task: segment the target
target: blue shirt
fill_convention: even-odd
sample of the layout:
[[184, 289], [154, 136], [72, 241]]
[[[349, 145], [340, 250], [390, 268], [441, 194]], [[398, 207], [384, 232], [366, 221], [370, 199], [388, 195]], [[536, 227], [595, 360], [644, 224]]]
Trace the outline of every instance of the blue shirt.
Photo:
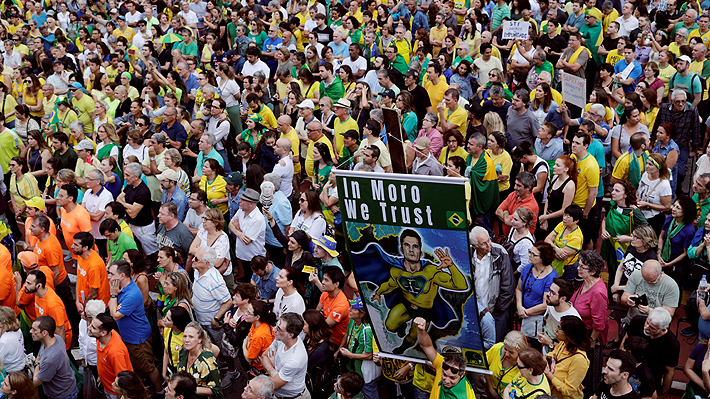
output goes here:
[[134, 345], [144, 342], [149, 339], [152, 333], [151, 328], [145, 313], [142, 293], [133, 280], [131, 278], [131, 282], [117, 295], [117, 303], [122, 307], [117, 311], [125, 316], [116, 321], [119, 331], [124, 342]]
[[186, 106], [188, 110], [192, 110], [194, 107], [194, 100], [189, 100], [188, 95], [193, 89], [199, 89], [200, 87], [196, 76], [191, 73], [190, 74], [189, 78], [186, 80], [183, 79], [187, 90], [183, 95], [181, 102], [184, 106]]
[[[682, 254], [686, 248], [690, 247], [695, 231], [694, 225], [690, 224], [685, 226], [684, 226], [682, 230], [672, 238], [670, 239], [671, 245], [671, 254], [669, 260], [673, 260]], [[669, 215], [666, 219], [661, 230], [665, 233], [663, 237], [667, 237], [669, 233], [669, 228], [672, 220], [674, 219], [672, 215]]]
[[281, 38], [277, 37], [273, 39], [269, 38], [264, 41], [262, 51], [265, 52], [273, 52], [275, 51], [282, 46], [283, 42]]
[[412, 17], [410, 10], [405, 7], [401, 7], [404, 9], [401, 14], [400, 18], [404, 18], [405, 20], [410, 21], [411, 19], [411, 32], [416, 32], [419, 28], [423, 28], [427, 31], [429, 31], [429, 26], [428, 21], [426, 16], [423, 12], [417, 9]]
[[340, 46], [336, 45], [333, 41], [327, 45], [332, 48], [334, 57], [336, 57], [339, 55], [343, 57], [344, 58], [349, 58], [349, 45], [344, 41], [343, 41]]
[[532, 272], [533, 264], [528, 264], [521, 269], [520, 280], [522, 284], [523, 302], [523, 307], [528, 308], [541, 304], [543, 301], [545, 292], [548, 292], [554, 278], [558, 277], [557, 272], [553, 270], [546, 276], [542, 278], [535, 278]]
[[[661, 154], [665, 159], [670, 152], [674, 150], [679, 152], [679, 147], [675, 141], [672, 139], [664, 146], [661, 145], [660, 141], [657, 140], [652, 152]], [[674, 181], [677, 174], [678, 164], [677, 161], [672, 170], [672, 173], [674, 177]]]
[[[634, 65], [632, 70], [628, 77], [634, 79], [634, 83], [630, 85], [623, 85], [623, 89], [625, 94], [630, 92], [634, 90], [636, 86], [636, 82], [642, 74], [643, 72], [641, 65], [638, 61], [634, 60]], [[626, 69], [629, 64], [628, 64], [624, 58], [615, 64], [614, 69], [615, 74], [620, 73]]]
[[558, 137], [550, 140], [547, 145], [544, 145], [540, 139], [536, 137], [535, 144], [535, 151], [538, 156], [547, 161], [552, 161], [556, 160], [559, 156], [564, 154], [563, 142], [562, 138]]
[[[269, 209], [275, 220], [276, 224], [285, 236], [286, 230], [286, 226], [290, 225], [293, 219], [293, 214], [290, 202], [283, 192], [277, 190], [274, 194], [274, 199], [273, 203]], [[266, 244], [281, 248], [282, 244], [275, 238], [272, 229], [267, 227], [266, 231], [265, 240]], [[268, 227], [268, 219], [264, 216], [267, 222]]]
[[177, 184], [170, 198], [167, 198], [167, 190], [163, 190], [162, 197], [162, 203], [173, 202], [177, 207], [177, 217], [180, 222], [183, 222], [188, 208], [188, 199], [186, 194]]
[[582, 13], [578, 18], [573, 12], [568, 18], [567, 22], [566, 20], [566, 25], [569, 25], [574, 27], [580, 30], [585, 23], [585, 13]]
[[254, 274], [252, 276], [251, 280], [254, 281], [259, 291], [260, 299], [267, 300], [274, 299], [277, 291], [276, 282], [276, 278], [280, 271], [280, 269], [274, 265], [270, 261], [272, 269], [270, 274], [263, 277], [260, 277]]
[[[234, 216], [238, 210], [240, 202], [239, 198], [242, 190], [240, 190], [240, 192], [237, 196], [233, 196], [232, 194], [228, 192], [228, 205], [230, 221]], [[267, 232], [270, 229], [266, 228]]]
[[47, 13], [43, 11], [42, 10], [42, 14], [39, 15], [33, 14], [31, 18], [36, 21], [38, 27], [45, 25], [48, 18]]
[[187, 133], [185, 129], [181, 123], [175, 121], [171, 127], [168, 127], [166, 123], [162, 122], [159, 129], [159, 132], [165, 132], [171, 140], [179, 142], [184, 145], [187, 139]]
[[[604, 145], [597, 139], [592, 139], [592, 141], [588, 148], [588, 152], [597, 160], [598, 165], [602, 168], [606, 165]], [[604, 194], [604, 190], [602, 178], [601, 173], [600, 174], [599, 188], [597, 198], [601, 198]]]

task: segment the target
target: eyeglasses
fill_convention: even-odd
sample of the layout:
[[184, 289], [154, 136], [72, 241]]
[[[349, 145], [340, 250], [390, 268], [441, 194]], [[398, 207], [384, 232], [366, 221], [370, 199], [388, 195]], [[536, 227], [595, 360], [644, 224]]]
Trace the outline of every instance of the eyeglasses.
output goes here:
[[530, 257], [537, 257], [541, 254], [537, 253], [536, 253], [531, 250], [529, 250], [528, 253]]
[[462, 374], [465, 370], [466, 369], [461, 369], [451, 366], [446, 363], [443, 363], [442, 366], [442, 370], [445, 371], [450, 371], [455, 374]]
[[306, 200], [302, 198], [299, 198], [298, 202], [301, 203], [305, 202]]
[[136, 122], [135, 125], [138, 126], [147, 126], [145, 125], [147, 124], [143, 123]]

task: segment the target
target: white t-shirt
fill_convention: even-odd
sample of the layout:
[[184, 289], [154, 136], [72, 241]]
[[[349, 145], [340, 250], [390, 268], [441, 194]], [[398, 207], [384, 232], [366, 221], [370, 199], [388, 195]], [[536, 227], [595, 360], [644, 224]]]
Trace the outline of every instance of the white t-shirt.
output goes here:
[[[95, 195], [92, 190], [87, 190], [83, 198], [82, 205], [89, 213], [94, 213], [104, 211], [107, 204], [114, 201], [113, 194], [106, 189], [102, 187], [97, 196]], [[95, 221], [91, 220], [92, 230], [93, 234], [96, 239], [104, 239], [106, 238], [100, 234], [99, 227], [103, 219], [99, 221]]]
[[696, 179], [701, 175], [705, 173], [710, 173], [710, 158], [707, 154], [703, 154], [697, 161], [696, 163], [697, 167], [697, 170], [695, 174]]
[[354, 61], [353, 62], [349, 56], [342, 61], [342, 65], [348, 65], [351, 69], [354, 75], [357, 71], [362, 70], [366, 71], [367, 69], [367, 62], [363, 57], [359, 57]]
[[[577, 310], [570, 304], [570, 307], [567, 311], [561, 312], [556, 311], [554, 306], [550, 306], [548, 305], [545, 313], [543, 317], [543, 329], [551, 339], [555, 340], [556, 335], [555, 331], [562, 317], [570, 315], [575, 316], [581, 319], [581, 318]], [[546, 353], [552, 349], [548, 347], [543, 347]]]
[[[530, 65], [530, 62], [521, 54], [524, 49], [520, 47], [516, 47], [516, 50], [512, 58], [512, 59], [521, 64], [526, 65]], [[530, 51], [525, 52], [532, 58], [536, 50], [537, 49], [533, 46]]]
[[[374, 169], [373, 167], [374, 172], [383, 173], [385, 173], [384, 169], [379, 165], [377, 164], [376, 163]], [[354, 171], [358, 171], [364, 164], [363, 162], [360, 162], [356, 164], [353, 169]]]
[[[278, 164], [277, 162], [274, 167], [272, 172], [280, 176], [281, 178], [281, 185], [279, 189], [287, 198], [290, 197], [293, 192], [293, 187], [294, 165], [290, 155], [288, 155], [280, 160]], [[281, 166], [281, 161], [284, 161], [285, 166]]]
[[4, 367], [5, 371], [9, 372], [16, 371], [22, 371], [25, 366], [24, 343], [22, 332], [18, 329], [17, 331], [7, 332], [3, 333], [0, 337], [0, 360]]
[[[651, 181], [645, 171], [641, 178], [637, 192], [637, 197], [639, 201], [644, 201], [653, 204], [661, 205], [661, 197], [668, 196], [672, 196], [671, 186], [669, 180], [663, 179]], [[642, 208], [641, 210], [645, 218], [649, 219], [659, 214], [659, 211], [648, 208]]]
[[274, 312], [278, 320], [284, 313], [292, 312], [301, 315], [306, 311], [305, 303], [300, 294], [296, 291], [292, 294], [288, 296], [284, 296], [284, 292], [280, 287], [276, 294], [274, 304]]
[[202, 214], [198, 215], [194, 209], [191, 208], [187, 211], [185, 219], [183, 223], [187, 226], [194, 229], [201, 229], [203, 226], [203, 220], [207, 207]]
[[543, 203], [545, 203], [547, 198], [549, 181], [550, 175], [549, 164], [545, 160], [538, 156], [536, 161], [531, 170], [533, 170], [537, 167], [535, 174], [536, 180], [539, 174], [543, 173], [547, 173], [547, 179], [544, 186], [543, 191]]
[[180, 15], [184, 17], [186, 21], [186, 25], [190, 25], [197, 24], [198, 22], [198, 17], [196, 13], [191, 10], [186, 13], [182, 11], [181, 11], [177, 14]]
[[327, 223], [324, 217], [321, 213], [313, 213], [308, 219], [304, 219], [303, 211], [299, 210], [295, 216], [291, 225], [296, 230], [302, 230], [306, 233], [313, 239], [321, 239], [325, 232]]
[[276, 392], [276, 397], [294, 397], [299, 395], [306, 388], [305, 379], [308, 363], [308, 355], [305, 347], [300, 337], [295, 344], [286, 351], [284, 343], [280, 341], [274, 340], [270, 348], [275, 350], [275, 368], [278, 372], [279, 377], [287, 383]]

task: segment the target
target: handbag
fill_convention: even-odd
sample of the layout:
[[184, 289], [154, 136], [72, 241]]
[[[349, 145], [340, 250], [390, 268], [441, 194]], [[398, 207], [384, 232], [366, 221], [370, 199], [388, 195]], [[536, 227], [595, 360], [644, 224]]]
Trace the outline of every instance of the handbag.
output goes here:
[[97, 381], [89, 367], [83, 367], [83, 381], [84, 385], [83, 388], [83, 399], [97, 399], [103, 396], [102, 392], [98, 389], [97, 385]]

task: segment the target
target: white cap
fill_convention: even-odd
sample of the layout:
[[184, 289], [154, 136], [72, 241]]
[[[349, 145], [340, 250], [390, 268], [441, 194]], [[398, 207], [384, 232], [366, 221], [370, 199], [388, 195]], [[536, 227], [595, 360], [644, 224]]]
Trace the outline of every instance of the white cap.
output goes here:
[[296, 106], [299, 108], [307, 108], [314, 109], [315, 107], [315, 106], [312, 100], [308, 99], [306, 99]]

